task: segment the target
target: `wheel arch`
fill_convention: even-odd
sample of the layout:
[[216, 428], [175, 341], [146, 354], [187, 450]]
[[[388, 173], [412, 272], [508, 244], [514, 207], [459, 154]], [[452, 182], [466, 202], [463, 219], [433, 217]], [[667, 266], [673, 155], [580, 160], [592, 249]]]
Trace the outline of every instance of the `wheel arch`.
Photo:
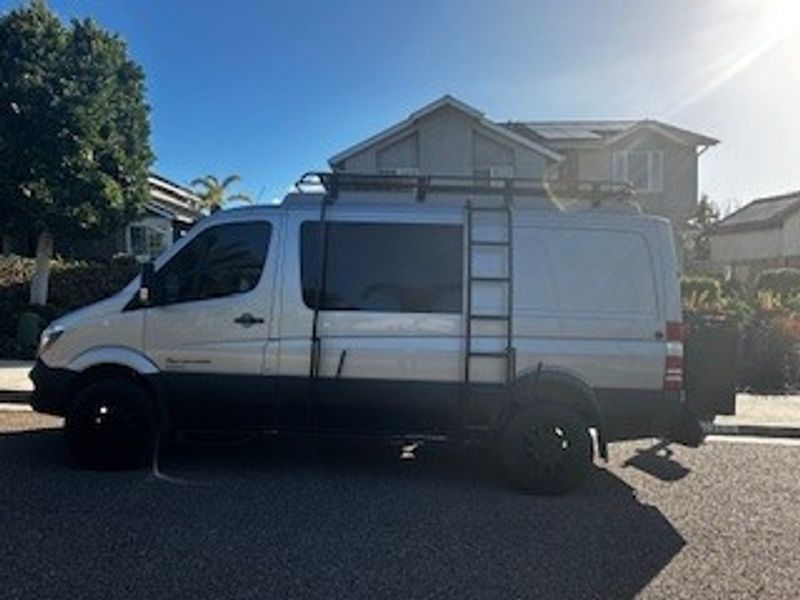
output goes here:
[[170, 420], [170, 414], [165, 401], [166, 393], [160, 380], [157, 376], [159, 370], [149, 359], [134, 351], [123, 348], [98, 348], [83, 354], [70, 363], [69, 368], [77, 374], [69, 389], [70, 401], [83, 388], [96, 381], [115, 378], [132, 382], [147, 390], [159, 414], [159, 418], [162, 426], [166, 427]]
[[82, 373], [102, 365], [117, 365], [131, 370], [143, 376], [157, 374], [159, 370], [155, 363], [136, 350], [120, 346], [102, 346], [93, 348], [82, 353], [68, 363], [67, 368], [74, 372]]
[[527, 372], [518, 378], [514, 386], [513, 409], [517, 410], [533, 403], [545, 401], [553, 401], [557, 404], [567, 405], [584, 418], [589, 426], [597, 429], [598, 452], [602, 458], [607, 459], [606, 427], [604, 415], [591, 385], [576, 373], [565, 369], [542, 365], [535, 370]]

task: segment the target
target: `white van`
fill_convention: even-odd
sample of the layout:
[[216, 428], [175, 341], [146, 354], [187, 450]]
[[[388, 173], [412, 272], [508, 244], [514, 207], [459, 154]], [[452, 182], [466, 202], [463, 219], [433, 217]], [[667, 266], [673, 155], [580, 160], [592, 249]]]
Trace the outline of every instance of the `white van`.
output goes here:
[[429, 179], [406, 186], [350, 185], [328, 175], [323, 191], [291, 194], [281, 204], [220, 211], [203, 220], [117, 295], [58, 319], [43, 333], [38, 361], [33, 371], [35, 410], [65, 416], [66, 439], [82, 462], [113, 467], [140, 463], [150, 455], [158, 435], [174, 430], [233, 428], [320, 435], [386, 436], [400, 440], [477, 440], [497, 449], [512, 480], [531, 491], [554, 493], [574, 488], [590, 469], [595, 446], [603, 458], [609, 441], [653, 436], [671, 437], [684, 412], [682, 385], [682, 320], [677, 266], [670, 222], [661, 218], [596, 210], [563, 212], [541, 196], [520, 199], [522, 188], [509, 181], [504, 202], [494, 186], [430, 185]]

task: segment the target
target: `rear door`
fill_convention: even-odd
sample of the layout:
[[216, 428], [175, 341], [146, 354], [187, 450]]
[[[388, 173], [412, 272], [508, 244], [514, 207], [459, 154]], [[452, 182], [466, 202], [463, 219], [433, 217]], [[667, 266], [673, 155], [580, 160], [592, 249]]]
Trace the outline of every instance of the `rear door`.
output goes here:
[[579, 375], [597, 389], [606, 389], [621, 397], [627, 391], [660, 390], [663, 383], [665, 345], [663, 340], [664, 319], [654, 258], [646, 233], [633, 229], [550, 223], [537, 226], [532, 223], [518, 229], [517, 240], [516, 334], [519, 338], [519, 370], [535, 369], [538, 362], [567, 369]]
[[274, 349], [269, 343], [279, 226], [276, 217], [226, 222], [209, 226], [192, 238], [155, 273], [154, 305], [146, 310], [144, 337], [145, 353], [160, 367], [168, 393], [174, 418], [181, 424], [200, 427], [269, 426], [274, 422], [273, 394], [270, 381], [265, 378], [265, 370]]

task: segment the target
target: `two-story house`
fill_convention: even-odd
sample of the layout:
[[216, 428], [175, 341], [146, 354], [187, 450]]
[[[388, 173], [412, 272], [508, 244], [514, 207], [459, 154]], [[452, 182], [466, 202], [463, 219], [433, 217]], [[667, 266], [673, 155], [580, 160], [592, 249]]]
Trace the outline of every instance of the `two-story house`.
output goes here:
[[[652, 120], [602, 121], [494, 122], [472, 107], [450, 96], [445, 96], [413, 113], [406, 119], [332, 157], [328, 162], [333, 170], [368, 174], [455, 175], [479, 178], [494, 177], [523, 177], [565, 182], [629, 182], [635, 189], [635, 199], [644, 211], [669, 217], [680, 226], [694, 213], [698, 200], [698, 157], [705, 149], [719, 142], [713, 138]], [[569, 206], [578, 200], [561, 197], [559, 203]]]

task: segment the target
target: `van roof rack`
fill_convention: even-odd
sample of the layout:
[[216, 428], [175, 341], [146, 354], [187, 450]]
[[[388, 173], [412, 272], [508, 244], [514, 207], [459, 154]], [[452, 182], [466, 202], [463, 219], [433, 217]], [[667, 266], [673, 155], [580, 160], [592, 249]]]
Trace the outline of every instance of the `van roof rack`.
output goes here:
[[605, 181], [552, 181], [544, 179], [517, 177], [492, 177], [488, 178], [452, 175], [401, 175], [311, 171], [304, 173], [294, 186], [301, 192], [323, 191], [331, 200], [335, 200], [341, 191], [362, 192], [409, 192], [415, 195], [417, 201], [424, 202], [428, 194], [451, 194], [477, 196], [535, 196], [560, 197], [591, 202], [595, 206], [606, 200], [628, 200], [634, 195], [634, 188], [628, 183]]

